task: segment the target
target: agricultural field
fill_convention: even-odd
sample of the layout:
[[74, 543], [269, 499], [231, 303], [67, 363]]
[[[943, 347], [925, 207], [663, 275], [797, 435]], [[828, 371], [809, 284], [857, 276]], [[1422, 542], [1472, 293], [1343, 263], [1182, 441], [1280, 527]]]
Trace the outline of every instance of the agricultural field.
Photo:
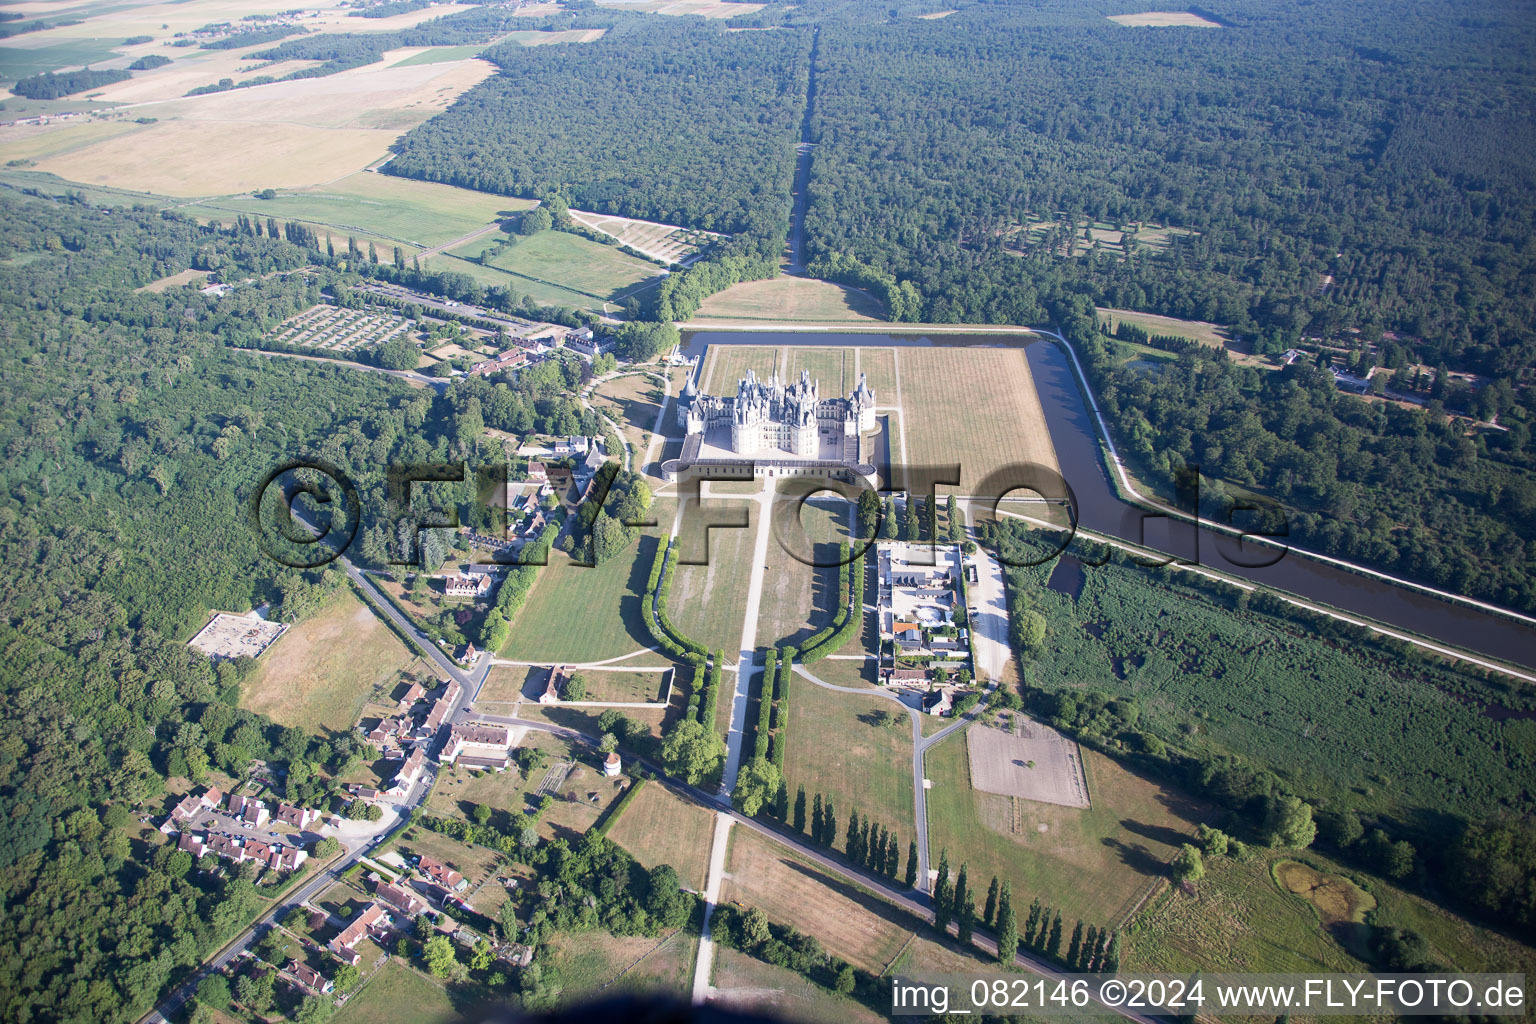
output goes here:
[[629, 218], [616, 215], [570, 210], [572, 218], [579, 223], [617, 239], [620, 243], [663, 263], [675, 265], [686, 261], [704, 247], [725, 236], [712, 232]]
[[[750, 562], [760, 506], [752, 502], [717, 500], [706, 502], [702, 511], [684, 515], [684, 531], [677, 541], [679, 553], [668, 598], [668, 610], [673, 626], [685, 636], [711, 650], [719, 648], [735, 651], [740, 645], [748, 595]], [[713, 517], [725, 517], [744, 512], [748, 517], [748, 527], [705, 529], [703, 524]], [[683, 564], [682, 558], [707, 559], [707, 564]]]
[[[790, 685], [788, 714], [788, 742], [785, 765], [786, 785], [793, 801], [800, 786], [804, 786], [809, 809], [817, 793], [834, 802], [839, 828], [837, 841], [840, 848], [850, 813], [854, 812], [896, 832], [903, 868], [908, 844], [914, 837], [914, 805], [912, 787], [912, 734], [908, 714], [894, 702], [873, 694], [867, 697], [827, 690], [795, 674]], [[820, 670], [831, 663], [825, 659], [808, 667], [812, 673], [825, 680]]]
[[335, 228], [343, 235], [360, 233], [418, 248], [447, 243], [535, 205], [532, 201], [371, 172], [359, 172], [324, 185], [281, 191], [272, 199], [259, 199], [252, 196], [229, 196], [205, 200], [187, 207], [193, 215], [239, 213], [301, 222], [321, 228]]
[[685, 887], [702, 892], [705, 884], [715, 816], [710, 810], [678, 795], [661, 783], [653, 781], [647, 784], [625, 809], [608, 833], [608, 838], [622, 846], [643, 865], [649, 868], [662, 863], [672, 865]]
[[369, 312], [319, 304], [283, 322], [268, 335], [270, 341], [322, 351], [349, 353], [354, 351], [371, 349], [408, 333], [412, 322], [392, 314]]
[[353, 995], [334, 1017], [335, 1024], [441, 1024], [459, 1018], [458, 1009], [441, 983], [400, 963], [393, 962], [384, 964], [360, 992]]
[[[618, 301], [647, 282], [660, 280], [660, 268], [622, 252], [617, 249], [568, 232], [548, 230], [529, 237], [501, 235], [477, 239], [450, 251], [452, 255], [471, 260], [479, 258], [482, 264], [519, 276], [583, 292], [600, 300]], [[489, 246], [498, 242], [510, 244], [498, 254]]]
[[882, 1024], [887, 1018], [850, 998], [842, 996], [786, 968], [768, 964], [731, 948], [717, 947], [713, 983], [720, 993], [711, 999], [711, 1004], [726, 1007], [737, 1012], [764, 1015], [772, 1019], [797, 1021], [806, 1024]]
[[[1057, 470], [1056, 455], [1023, 350], [1017, 349], [972, 349], [936, 347], [899, 349], [896, 354], [897, 395], [876, 397], [880, 404], [900, 404], [905, 422], [904, 436], [909, 460], [916, 465], [961, 465], [960, 493], [972, 493], [991, 472], [1005, 467], [1031, 463]], [[956, 415], [956, 396], [964, 396], [965, 415]]]
[[1080, 809], [976, 791], [971, 786], [967, 748], [969, 737], [962, 731], [931, 748], [925, 756], [925, 772], [933, 784], [927, 796], [932, 864], [937, 865], [940, 851], [947, 850], [953, 870], [966, 863], [973, 883], [983, 890], [993, 875], [1012, 881], [1015, 906], [1025, 906], [1037, 895], [1060, 911], [1067, 921], [1081, 917], [1086, 924], [1119, 926], [1147, 896], [1165, 884], [1168, 862], [1202, 819], [1202, 807], [1177, 791], [1127, 771], [1108, 758], [1085, 749], [1082, 760], [1092, 807]]
[[[377, 64], [337, 74], [192, 97], [163, 95], [134, 99], [131, 110], [103, 115], [115, 119], [155, 118], [155, 123], [36, 160], [35, 169], [72, 181], [182, 197], [226, 195], [266, 188], [301, 188], [346, 177], [384, 157], [399, 134], [441, 110], [493, 70], [482, 61], [465, 61], [400, 68]], [[16, 129], [0, 129], [0, 161], [13, 159], [8, 146]], [[153, 81], [153, 72], [118, 85], [140, 89]], [[211, 71], [208, 82], [230, 76]], [[117, 99], [108, 88], [102, 98]], [[159, 71], [172, 72], [180, 61]]]
[[256, 663], [255, 668], [242, 684], [241, 705], [270, 717], [273, 721], [312, 733], [349, 732], [370, 695], [383, 686], [386, 697], [400, 675], [416, 666], [414, 656], [378, 617], [348, 590], [336, 595], [319, 613], [293, 625]]
[[[837, 877], [829, 876], [782, 845], [745, 828], [736, 828], [731, 833], [727, 880], [721, 890], [721, 900], [761, 909], [771, 921], [791, 924], [818, 939], [828, 952], [877, 975], [894, 959], [919, 924], [911, 915]], [[840, 808], [840, 820], [847, 818]]]
[[620, 657], [651, 646], [653, 641], [642, 617], [641, 599], [647, 584], [653, 552], [671, 527], [671, 502], [659, 499], [651, 510], [658, 525], [643, 529], [639, 541], [619, 556], [593, 568], [573, 565], [568, 555], [558, 550], [551, 552], [548, 565], [542, 568], [524, 607], [512, 623], [511, 637], [500, 656], [510, 659], [548, 664], [581, 663]]
[[876, 322], [886, 320], [885, 304], [867, 292], [831, 282], [810, 278], [782, 275], [771, 279], [739, 283], [708, 297], [696, 312], [695, 321], [733, 322], [737, 321]]

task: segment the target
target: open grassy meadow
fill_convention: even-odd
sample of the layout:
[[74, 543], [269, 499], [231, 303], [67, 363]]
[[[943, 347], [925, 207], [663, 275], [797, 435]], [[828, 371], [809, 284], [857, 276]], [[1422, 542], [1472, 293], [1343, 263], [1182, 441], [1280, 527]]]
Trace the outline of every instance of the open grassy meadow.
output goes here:
[[[896, 832], [903, 866], [908, 844], [914, 837], [914, 813], [912, 784], [912, 735], [908, 715], [892, 701], [873, 695], [867, 697], [830, 691], [796, 675], [791, 684], [788, 715], [788, 742], [785, 770], [786, 782], [792, 801], [800, 785], [806, 790], [808, 811], [817, 793], [834, 802], [839, 829], [837, 844], [841, 848], [848, 819], [852, 811]], [[823, 679], [819, 669], [833, 663], [825, 660], [813, 664], [809, 669]]]
[[1179, 792], [1131, 773], [1106, 757], [1083, 748], [1082, 753], [1091, 807], [1078, 809], [971, 790], [966, 735], [962, 732], [928, 750], [924, 771], [933, 784], [927, 795], [931, 864], [937, 865], [940, 851], [947, 850], [953, 870], [968, 862], [971, 880], [983, 892], [993, 875], [1012, 881], [1015, 906], [1027, 906], [1036, 895], [1053, 905], [1067, 922], [1080, 917], [1087, 924], [1118, 926], [1149, 893], [1165, 885], [1167, 863], [1201, 820], [1201, 808]]
[[564, 984], [562, 1001], [615, 996], [625, 992], [643, 993], [657, 992], [686, 998], [690, 990], [693, 964], [697, 948], [697, 935], [685, 928], [654, 937], [638, 936], [620, 937], [598, 930], [576, 933], [559, 933], [548, 939], [545, 947]]
[[788, 848], [745, 828], [732, 830], [727, 883], [723, 886], [721, 899], [761, 909], [772, 921], [790, 924], [816, 937], [831, 954], [878, 975], [898, 954], [919, 923], [912, 915], [799, 858]]
[[482, 285], [488, 287], [500, 286], [508, 288], [518, 295], [529, 295], [541, 304], [560, 305], [603, 312], [607, 305], [603, 300], [587, 294], [459, 257], [446, 253], [437, 253], [421, 261], [424, 268], [430, 266], [439, 270], [450, 270], [466, 274]]
[[1233, 342], [1228, 328], [1216, 324], [1200, 321], [1183, 320], [1159, 315], [1114, 308], [1098, 308], [1096, 313], [1108, 332], [1112, 333], [1114, 325], [1125, 323], [1140, 327], [1153, 335], [1170, 336], [1189, 339], [1214, 348], [1223, 347]]
[[811, 1024], [880, 1024], [888, 1019], [851, 998], [842, 996], [786, 968], [769, 964], [732, 949], [721, 947], [716, 952], [713, 981], [719, 992], [710, 1002], [743, 1013], [752, 1013], [778, 1020], [789, 1020]]
[[335, 1024], [438, 1024], [457, 1019], [460, 1011], [443, 984], [400, 963], [391, 962], [384, 965], [358, 994], [353, 995], [334, 1017]]
[[809, 278], [781, 276], [771, 279], [739, 283], [708, 297], [697, 311], [696, 319], [706, 321], [745, 321], [874, 322], [886, 319], [884, 304], [867, 292], [830, 282]]
[[[916, 465], [961, 465], [960, 493], [976, 493], [975, 489], [990, 473], [1005, 466], [1032, 463], [1056, 470], [1056, 455], [1023, 350], [1017, 349], [969, 349], [939, 346], [931, 348], [902, 348], [896, 354], [898, 385], [896, 396], [878, 396], [879, 404], [901, 404], [909, 459]], [[964, 396], [963, 409], [957, 408], [957, 396]]]
[[282, 724], [320, 734], [350, 731], [365, 702], [377, 688], [390, 686], [413, 663], [415, 657], [367, 606], [348, 590], [337, 595], [318, 613], [294, 625], [256, 662], [255, 668], [242, 685], [242, 704]]
[[233, 196], [206, 200], [189, 208], [195, 214], [204, 210], [243, 213], [330, 227], [346, 232], [367, 234], [416, 246], [429, 246], [445, 243], [535, 204], [529, 200], [496, 195], [371, 172], [359, 172], [327, 185], [282, 191], [273, 199], [258, 199], [251, 196]]
[[696, 891], [704, 889], [715, 819], [714, 812], [678, 795], [661, 783], [649, 782], [625, 809], [608, 833], [608, 837], [623, 847], [647, 868], [663, 863], [671, 865], [676, 870], [683, 885]]
[[528, 237], [489, 236], [469, 242], [450, 251], [456, 256], [473, 260], [496, 241], [512, 240], [515, 244], [487, 260], [487, 265], [520, 276], [557, 284], [599, 299], [618, 301], [644, 282], [660, 280], [660, 268], [622, 252], [615, 246], [608, 246], [571, 233], [551, 230]]

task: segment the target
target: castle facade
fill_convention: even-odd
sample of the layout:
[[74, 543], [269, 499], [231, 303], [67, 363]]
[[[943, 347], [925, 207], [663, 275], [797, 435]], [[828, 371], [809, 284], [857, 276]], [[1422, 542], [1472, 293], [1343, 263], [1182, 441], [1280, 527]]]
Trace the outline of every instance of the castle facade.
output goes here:
[[862, 373], [856, 387], [847, 398], [820, 398], [819, 382], [811, 379], [808, 371], [802, 370], [798, 381], [787, 384], [774, 375], [763, 381], [751, 369], [738, 383], [735, 396], [700, 395], [691, 379], [677, 402], [678, 423], [690, 435], [700, 435], [729, 425], [731, 451], [743, 454], [778, 450], [811, 459], [817, 458], [823, 433], [842, 438], [853, 438], [876, 429], [875, 398]]

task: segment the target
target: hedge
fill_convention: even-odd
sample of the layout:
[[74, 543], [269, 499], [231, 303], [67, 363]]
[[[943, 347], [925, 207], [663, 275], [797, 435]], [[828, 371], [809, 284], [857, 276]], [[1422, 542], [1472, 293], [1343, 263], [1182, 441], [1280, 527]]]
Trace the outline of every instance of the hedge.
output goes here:
[[[833, 627], [825, 628], [812, 636], [801, 650], [800, 659], [802, 663], [811, 663], [839, 650], [861, 629], [863, 624], [862, 603], [865, 584], [865, 560], [862, 554], [857, 558], [844, 563], [840, 570], [839, 608]], [[842, 545], [843, 557], [847, 557], [848, 547], [846, 541]], [[855, 610], [852, 601], [852, 595], [858, 595], [858, 604]]]

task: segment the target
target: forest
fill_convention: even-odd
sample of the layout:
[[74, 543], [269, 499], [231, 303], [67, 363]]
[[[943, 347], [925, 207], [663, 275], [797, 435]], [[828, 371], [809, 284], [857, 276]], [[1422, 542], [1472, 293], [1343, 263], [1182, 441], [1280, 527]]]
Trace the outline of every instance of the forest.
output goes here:
[[45, 100], [58, 98], [126, 80], [131, 77], [130, 72], [122, 69], [106, 70], [92, 70], [88, 68], [78, 71], [59, 73], [48, 72], [19, 80], [9, 87], [15, 94], [31, 99]]

